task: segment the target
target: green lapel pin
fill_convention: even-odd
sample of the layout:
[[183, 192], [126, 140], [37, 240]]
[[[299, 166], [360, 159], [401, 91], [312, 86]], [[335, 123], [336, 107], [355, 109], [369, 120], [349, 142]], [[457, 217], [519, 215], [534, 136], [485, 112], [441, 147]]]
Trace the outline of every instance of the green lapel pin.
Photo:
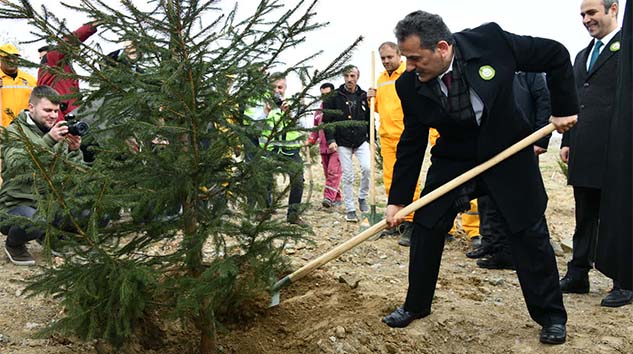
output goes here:
[[495, 72], [494, 68], [489, 65], [484, 65], [479, 68], [479, 74], [482, 79], [488, 81], [494, 78], [496, 72]]

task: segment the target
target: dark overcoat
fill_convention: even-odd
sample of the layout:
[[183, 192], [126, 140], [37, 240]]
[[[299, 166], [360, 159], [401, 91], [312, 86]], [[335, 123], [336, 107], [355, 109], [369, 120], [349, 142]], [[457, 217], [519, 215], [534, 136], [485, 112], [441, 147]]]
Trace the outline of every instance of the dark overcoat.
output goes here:
[[[469, 85], [483, 101], [484, 110], [480, 127], [467, 126], [451, 121], [428, 83], [420, 83], [415, 72], [406, 72], [396, 81], [396, 88], [403, 106], [405, 128], [397, 148], [397, 158], [389, 200], [389, 204], [410, 204], [428, 140], [428, 127], [435, 127], [441, 136], [432, 150], [432, 164], [428, 171], [422, 196], [477, 164], [485, 161], [531, 133], [532, 129], [516, 105], [512, 87], [514, 75], [518, 71], [546, 73], [551, 97], [552, 114], [556, 116], [567, 116], [576, 114], [578, 109], [572, 66], [568, 52], [560, 43], [548, 39], [515, 35], [504, 31], [494, 22], [476, 28], [453, 34], [465, 64], [463, 70]], [[544, 215], [547, 197], [531, 145], [483, 174], [482, 179], [489, 195], [494, 199], [512, 232], [518, 232], [533, 224]], [[449, 210], [457, 194], [452, 192], [416, 212], [414, 221], [430, 228]]]
[[602, 198], [600, 209], [600, 226], [596, 254], [596, 268], [611, 278], [619, 282], [622, 288], [633, 290], [633, 172], [633, 83], [633, 13], [631, 13], [631, 1], [627, 1], [622, 30], [620, 62], [618, 73], [618, 83], [616, 91], [616, 112], [611, 122], [606, 165], [604, 187], [601, 194]]
[[615, 110], [615, 93], [618, 72], [617, 71], [620, 48], [620, 33], [618, 32], [604, 48], [589, 73], [586, 68], [587, 62], [593, 48], [593, 41], [584, 49], [577, 54], [574, 64], [574, 73], [579, 104], [578, 122], [574, 128], [564, 134], [561, 146], [570, 146], [568, 184], [579, 187], [600, 188], [602, 187], [610, 120]]

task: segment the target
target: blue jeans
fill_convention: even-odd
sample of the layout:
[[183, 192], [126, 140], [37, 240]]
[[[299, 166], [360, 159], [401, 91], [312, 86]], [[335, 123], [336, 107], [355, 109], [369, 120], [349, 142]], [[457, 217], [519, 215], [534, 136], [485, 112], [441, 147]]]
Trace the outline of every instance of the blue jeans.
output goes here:
[[[17, 247], [25, 244], [32, 240], [44, 238], [45, 231], [33, 226], [9, 225], [4, 225], [0, 230], [2, 233], [7, 235], [6, 244], [11, 247]], [[33, 219], [37, 211], [35, 208], [24, 206], [19, 206], [9, 210], [7, 214], [25, 217], [31, 219]]]

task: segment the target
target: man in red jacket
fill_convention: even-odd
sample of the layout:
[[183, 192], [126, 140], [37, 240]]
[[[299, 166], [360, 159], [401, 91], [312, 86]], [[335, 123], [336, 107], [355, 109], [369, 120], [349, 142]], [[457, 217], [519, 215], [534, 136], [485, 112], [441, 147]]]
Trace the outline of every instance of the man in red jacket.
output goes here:
[[[63, 120], [63, 117], [78, 107], [74, 103], [76, 98], [66, 96], [79, 93], [79, 82], [76, 78], [60, 77], [59, 74], [62, 69], [64, 73], [75, 73], [71, 62], [65, 58], [67, 54], [58, 47], [49, 47], [47, 52], [41, 59], [41, 65], [38, 73], [37, 86], [46, 85], [52, 87], [62, 96], [66, 103], [59, 112], [59, 120]], [[66, 37], [65, 40], [68, 44], [77, 46], [83, 42], [96, 32], [97, 22], [91, 22], [81, 26], [81, 27], [72, 33], [72, 37]]]

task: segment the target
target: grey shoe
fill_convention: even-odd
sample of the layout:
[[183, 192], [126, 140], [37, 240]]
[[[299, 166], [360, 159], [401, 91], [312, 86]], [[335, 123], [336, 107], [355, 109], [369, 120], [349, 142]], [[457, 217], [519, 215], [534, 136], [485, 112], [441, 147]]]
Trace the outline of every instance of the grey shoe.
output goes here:
[[367, 203], [366, 199], [358, 199], [359, 207], [359, 208], [362, 213], [365, 213], [369, 212], [370, 209], [368, 204]]
[[326, 198], [324, 198], [322, 202], [322, 206], [326, 208], [331, 208], [333, 206], [333, 202], [330, 200]]
[[355, 211], [350, 211], [346, 213], [345, 220], [348, 222], [352, 222], [356, 223], [359, 221], [358, 219]]
[[13, 247], [5, 244], [5, 251], [10, 261], [16, 265], [22, 266], [26, 266], [35, 265], [35, 261], [31, 254], [28, 251], [25, 245], [17, 246]]

